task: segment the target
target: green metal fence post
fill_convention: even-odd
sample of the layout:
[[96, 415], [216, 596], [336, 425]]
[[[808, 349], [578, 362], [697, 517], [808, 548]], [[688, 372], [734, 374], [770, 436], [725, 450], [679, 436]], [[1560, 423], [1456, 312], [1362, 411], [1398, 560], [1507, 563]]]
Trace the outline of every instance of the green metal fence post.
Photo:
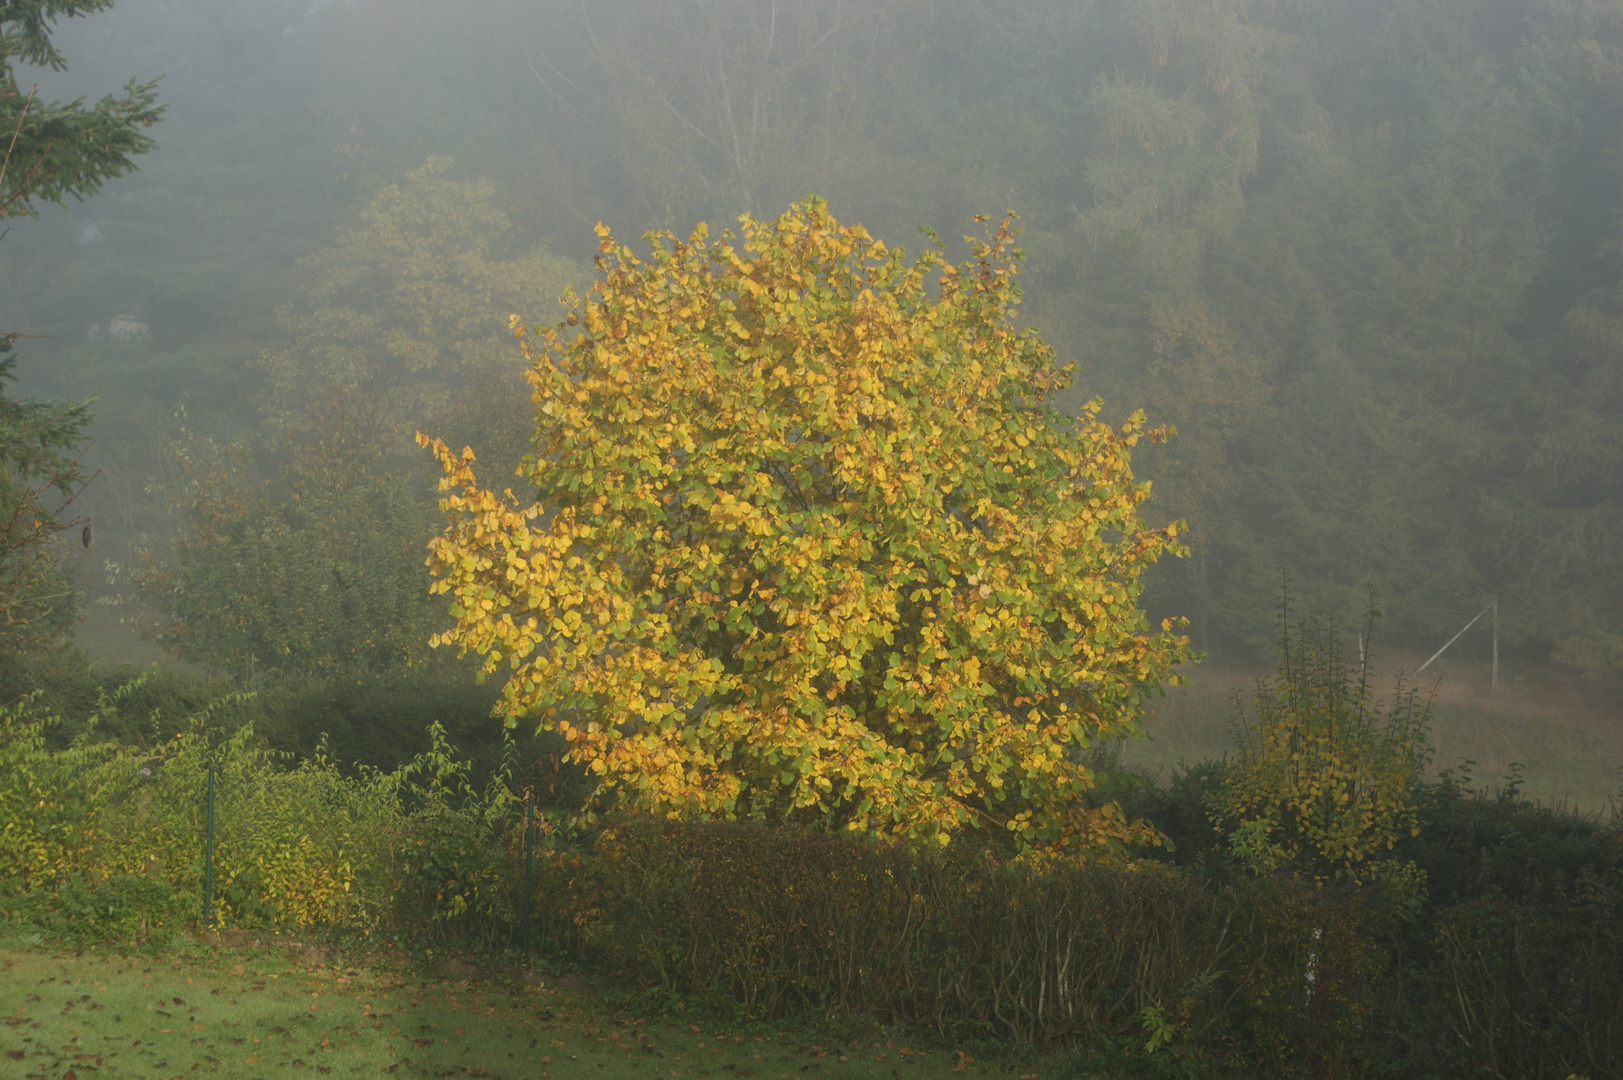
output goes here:
[[215, 772], [212, 767], [208, 772], [206, 815], [205, 872], [203, 907], [203, 923], [205, 927], [209, 926], [212, 894], [212, 861], [214, 817]]
[[529, 955], [530, 947], [531, 895], [533, 860], [533, 843], [532, 800], [527, 795], [525, 821], [525, 874], [523, 916], [523, 953]]

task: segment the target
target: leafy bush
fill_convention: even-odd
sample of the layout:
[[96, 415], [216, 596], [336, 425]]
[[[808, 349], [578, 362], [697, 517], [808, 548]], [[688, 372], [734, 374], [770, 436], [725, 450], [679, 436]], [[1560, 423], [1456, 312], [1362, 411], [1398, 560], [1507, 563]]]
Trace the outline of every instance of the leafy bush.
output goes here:
[[1480, 896], [1445, 912], [1438, 924], [1441, 959], [1451, 993], [1447, 998], [1450, 1025], [1478, 1074], [1560, 1079], [1572, 1076], [1616, 1076], [1623, 1051], [1623, 873], [1597, 874], [1584, 870], [1570, 886], [1560, 882], [1544, 904], [1519, 903], [1500, 897]]
[[1600, 817], [1533, 802], [1523, 796], [1518, 771], [1513, 767], [1505, 783], [1491, 789], [1475, 785], [1468, 762], [1461, 770], [1446, 770], [1437, 781], [1417, 787], [1416, 804], [1420, 827], [1417, 835], [1401, 843], [1394, 854], [1413, 861], [1426, 875], [1432, 905], [1440, 910], [1484, 895], [1522, 904], [1545, 902], [1572, 890], [1581, 876], [1623, 874], [1623, 846], [1618, 835], [1623, 819], [1603, 821]]
[[1233, 1028], [1245, 1033], [1244, 1044], [1255, 1063], [1268, 1065], [1275, 1075], [1347, 1075], [1355, 1049], [1381, 994], [1391, 989], [1381, 983], [1390, 958], [1382, 937], [1400, 909], [1394, 889], [1372, 886], [1315, 883], [1284, 872], [1244, 881], [1237, 889], [1245, 921], [1237, 933], [1235, 970], [1245, 973], [1244, 991], [1234, 999]]
[[617, 825], [600, 835], [588, 865], [552, 866], [547, 895], [574, 897], [553, 916], [563, 924], [585, 924], [587, 942], [602, 955], [655, 979], [666, 990], [734, 1004], [749, 1015], [853, 1014], [961, 1038], [992, 1037], [1049, 1047], [1126, 1048], [1137, 1057], [1170, 1045], [1185, 1056], [1236, 1052], [1283, 1075], [1345, 1060], [1377, 989], [1383, 961], [1375, 930], [1392, 915], [1381, 889], [1321, 889], [1282, 877], [1252, 880], [1232, 889], [1165, 865], [1000, 861], [974, 848], [843, 839], [790, 827], [640, 821]]
[[[43, 882], [65, 877], [88, 839], [84, 826], [99, 793], [96, 786], [107, 758], [117, 755], [114, 747], [77, 744], [67, 751], [54, 754], [45, 748], [45, 721], [31, 721], [28, 712], [32, 697], [0, 708], [0, 881], [13, 891], [28, 891]], [[71, 793], [60, 791], [68, 777], [82, 777]]]
[[[490, 722], [497, 688], [469, 686], [468, 674], [451, 663], [421, 667], [374, 678], [301, 677], [262, 671], [253, 682], [253, 694], [236, 694], [242, 683], [227, 677], [196, 675], [172, 667], [103, 669], [87, 655], [70, 647], [41, 652], [25, 662], [0, 660], [0, 702], [30, 697], [33, 715], [60, 717], [43, 730], [46, 748], [64, 750], [90, 728], [91, 738], [149, 752], [187, 729], [192, 718], [206, 709], [212, 738], [222, 738], [250, 724], [257, 742], [296, 761], [312, 757], [320, 747], [345, 776], [364, 766], [390, 773], [431, 749], [430, 728], [439, 724], [453, 753], [469, 761], [471, 782], [481, 788], [501, 766], [505, 746], [511, 741], [517, 773], [540, 767], [548, 775], [537, 791], [554, 788], [548, 806], [578, 805], [589, 786], [580, 772], [557, 768], [564, 744], [557, 736], [522, 737]], [[105, 710], [97, 704], [108, 697], [117, 697]]]
[[1332, 627], [1305, 620], [1292, 623], [1288, 591], [1281, 603], [1279, 673], [1273, 680], [1258, 679], [1250, 717], [1237, 701], [1234, 725], [1241, 758], [1225, 779], [1213, 818], [1229, 830], [1231, 848], [1245, 861], [1265, 871], [1290, 865], [1320, 878], [1368, 875], [1373, 861], [1419, 829], [1413, 794], [1426, 766], [1430, 703], [1399, 682], [1385, 711], [1374, 695], [1367, 661], [1353, 666], [1344, 657]]
[[1227, 965], [1232, 902], [1218, 901], [1190, 877], [1148, 864], [1136, 873], [1071, 863], [1043, 868], [1024, 861], [1001, 863], [978, 851], [844, 839], [790, 827], [636, 822], [607, 829], [596, 844], [600, 916], [591, 939], [612, 956], [654, 974], [667, 989], [738, 1003], [753, 1016], [799, 1011], [867, 1014], [881, 1022], [920, 1025], [957, 1036], [991, 1034], [1045, 1045], [1141, 1034], [1145, 1009], [1165, 1009], [1185, 1035], [1204, 1033], [1215, 1018], [1212, 986]]
[[1425, 873], [1431, 896], [1423, 935], [1411, 935], [1408, 950], [1413, 959], [1432, 965], [1437, 998], [1448, 1005], [1443, 1021], [1460, 1053], [1479, 1073], [1551, 1078], [1617, 1076], [1623, 1064], [1623, 822], [1532, 803], [1523, 798], [1515, 771], [1497, 791], [1473, 787], [1469, 765], [1419, 789], [1417, 801], [1422, 830], [1396, 850]]
[[224, 735], [206, 709], [190, 717], [185, 728], [151, 749], [90, 741], [98, 719], [141, 688], [138, 681], [103, 701], [78, 738], [65, 750], [50, 749], [46, 733], [61, 721], [33, 712], [30, 698], [0, 711], [0, 879], [10, 893], [28, 896], [47, 922], [80, 935], [138, 937], [161, 925], [189, 922], [201, 915], [204, 819], [209, 770], [215, 773], [214, 921], [220, 925], [324, 927], [362, 933], [422, 936], [445, 927], [490, 938], [511, 924], [516, 883], [512, 853], [518, 820], [508, 786], [516, 756], [512, 751], [482, 790], [472, 786], [470, 763], [457, 759], [440, 726], [430, 727], [430, 749], [396, 771], [362, 768], [356, 776], [343, 776], [323, 749], [296, 765], [261, 745], [250, 723]]
[[[534, 941], [620, 967], [665, 989], [750, 1015], [851, 1016], [946, 1034], [1100, 1053], [1135, 1075], [1213, 1069], [1286, 1077], [1458, 1075], [1470, 1070], [1543, 1077], [1617, 1075], [1623, 981], [1623, 848], [1616, 826], [1524, 803], [1514, 784], [1494, 794], [1470, 789], [1452, 774], [1412, 792], [1419, 834], [1400, 839], [1378, 872], [1321, 879], [1239, 863], [1200, 816], [1224, 785], [1221, 765], [1189, 768], [1169, 790], [1114, 780], [1100, 794], [1178, 822], [1180, 866], [1142, 861], [1095, 864], [1030, 856], [1002, 862], [980, 847], [856, 839], [785, 826], [622, 820], [591, 834], [554, 831], [556, 815], [539, 828]], [[148, 746], [93, 741], [133, 703], [173, 690], [136, 681], [102, 694], [68, 740], [35, 696], [0, 709], [0, 918], [27, 921], [57, 937], [135, 940], [194, 924], [201, 913], [203, 807], [209, 768], [216, 770], [215, 921], [226, 926], [312, 928], [367, 938], [502, 947], [514, 942], [522, 897], [523, 807], [518, 791], [545, 791], [556, 757], [526, 769], [519, 744], [508, 739], [485, 781], [434, 724], [424, 751], [400, 767], [342, 773], [320, 743], [302, 762], [266, 749], [251, 722], [228, 726], [220, 717], [255, 706], [249, 698], [220, 699]]]

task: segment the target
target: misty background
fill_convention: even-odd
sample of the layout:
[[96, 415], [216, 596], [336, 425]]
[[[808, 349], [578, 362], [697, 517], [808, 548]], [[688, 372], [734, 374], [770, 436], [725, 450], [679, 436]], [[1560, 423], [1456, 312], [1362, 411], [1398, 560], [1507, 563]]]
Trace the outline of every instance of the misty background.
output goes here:
[[1409, 673], [1496, 598], [1499, 686], [1491, 689], [1492, 622], [1481, 620], [1439, 660], [1438, 764], [1470, 756], [1487, 772], [1523, 764], [1531, 793], [1593, 806], [1617, 792], [1623, 725], [1623, 6], [1590, 0], [1121, 0], [1060, 4], [1003, 0], [746, 0], [566, 3], [519, 0], [120, 0], [112, 11], [55, 28], [67, 71], [18, 69], [48, 100], [98, 96], [161, 75], [158, 147], [94, 198], [14, 222], [0, 247], [0, 326], [23, 332], [19, 395], [98, 401], [87, 463], [100, 474], [75, 507], [94, 520], [94, 546], [63, 545], [84, 604], [76, 644], [99, 665], [161, 661], [330, 703], [408, 677], [418, 700], [466, 699], [471, 669], [425, 644], [447, 619], [421, 561], [438, 524], [432, 463], [410, 444], [417, 429], [475, 447], [487, 476], [523, 455], [531, 422], [507, 316], [553, 322], [560, 293], [589, 284], [598, 220], [623, 237], [776, 214], [811, 191], [888, 243], [916, 249], [926, 225], [950, 240], [978, 230], [971, 215], [1016, 210], [1025, 229], [1024, 318], [1078, 368], [1067, 409], [1100, 396], [1108, 418], [1143, 410], [1178, 436], [1138, 451], [1134, 468], [1154, 483], [1151, 520], [1186, 519], [1191, 556], [1156, 567], [1148, 600], [1152, 615], [1187, 615], [1194, 645], [1210, 657], [1146, 726], [1155, 739], [1128, 754], [1159, 765], [1223, 750], [1229, 689], [1271, 668], [1283, 573], [1300, 609], [1336, 618], [1356, 651], [1370, 584], [1378, 596], [1377, 664]]

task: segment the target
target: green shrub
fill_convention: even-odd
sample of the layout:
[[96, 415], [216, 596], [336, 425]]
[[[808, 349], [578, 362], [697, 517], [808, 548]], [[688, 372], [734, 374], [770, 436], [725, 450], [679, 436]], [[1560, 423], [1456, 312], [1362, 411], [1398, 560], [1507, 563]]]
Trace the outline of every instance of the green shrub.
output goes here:
[[1616, 1076], [1623, 1057], [1623, 878], [1583, 874], [1573, 889], [1539, 908], [1482, 897], [1451, 909], [1439, 920], [1440, 950], [1447, 978], [1449, 1021], [1467, 1055], [1480, 1074], [1563, 1080], [1570, 1076]]
[[1130, 1048], [1137, 1057], [1165, 1046], [1196, 1057], [1241, 1045], [1256, 1063], [1310, 1073], [1346, 1058], [1375, 992], [1384, 959], [1375, 932], [1393, 910], [1381, 888], [1318, 889], [1283, 877], [1248, 881], [1239, 889], [1203, 883], [1196, 875], [1153, 862], [1094, 865], [995, 861], [979, 851], [850, 840], [792, 828], [646, 821], [620, 824], [600, 836], [588, 863], [554, 868], [547, 894], [574, 898], [550, 913], [561, 923], [587, 926], [588, 941], [606, 958], [645, 973], [666, 990], [732, 1004], [753, 1016], [853, 1014], [957, 1037], [994, 1037], [1046, 1047]]
[[1395, 913], [1394, 890], [1378, 885], [1325, 885], [1280, 872], [1241, 882], [1238, 905], [1245, 919], [1236, 931], [1235, 970], [1246, 973], [1243, 991], [1235, 997], [1232, 1021], [1255, 1064], [1267, 1066], [1273, 1075], [1345, 1076], [1351, 1073], [1354, 1053], [1383, 991], [1389, 956], [1383, 937]]
[[[671, 991], [758, 1018], [795, 1013], [1104, 1055], [1112, 1070], [1148, 1074], [1213, 1070], [1275, 1076], [1618, 1075], [1623, 994], [1623, 848], [1616, 826], [1524, 803], [1513, 785], [1495, 794], [1470, 790], [1453, 775], [1410, 792], [1419, 828], [1374, 869], [1324, 880], [1240, 861], [1200, 819], [1227, 773], [1213, 764], [1187, 769], [1170, 789], [1119, 782], [1125, 806], [1172, 822], [1184, 863], [998, 860], [973, 847], [859, 841], [796, 828], [627, 820], [590, 834], [560, 831], [557, 810], [540, 820], [533, 941], [543, 948], [587, 954]], [[203, 814], [209, 769], [216, 771], [214, 921], [221, 926], [312, 929], [375, 940], [501, 948], [515, 943], [522, 905], [524, 790], [556, 802], [568, 769], [509, 739], [483, 769], [454, 746], [444, 726], [429, 724], [423, 751], [398, 768], [341, 770], [320, 741], [302, 761], [267, 748], [246, 716], [264, 703], [238, 694], [150, 726], [166, 738], [94, 742], [126, 710], [181, 698], [139, 680], [99, 694], [70, 737], [33, 695], [0, 710], [0, 918], [27, 923], [57, 939], [165, 940], [201, 918]]]
[[1582, 874], [1605, 875], [1623, 872], [1623, 843], [1618, 842], [1623, 820], [1604, 821], [1599, 817], [1530, 801], [1523, 796], [1516, 768], [1504, 784], [1492, 790], [1473, 786], [1468, 762], [1464, 770], [1447, 770], [1437, 782], [1422, 785], [1415, 791], [1420, 832], [1394, 850], [1397, 857], [1414, 861], [1425, 873], [1432, 905], [1438, 910], [1479, 897], [1503, 898], [1518, 903], [1538, 903], [1572, 887]]
[[1164, 1012], [1183, 1039], [1202, 1037], [1217, 1017], [1214, 985], [1228, 965], [1233, 898], [1214, 895], [1190, 877], [1154, 864], [1108, 868], [1069, 862], [1040, 868], [1027, 862], [999, 863], [979, 852], [852, 840], [786, 827], [638, 822], [615, 827], [600, 836], [594, 852], [599, 875], [592, 940], [616, 959], [651, 973], [667, 989], [736, 1003], [753, 1016], [773, 1016], [788, 1012], [864, 1014], [882, 1022], [926, 1027], [954, 1036], [994, 1035], [1044, 1046], [1142, 1036], [1146, 1009]]
[[1521, 797], [1516, 775], [1497, 791], [1470, 790], [1466, 776], [1450, 774], [1422, 791], [1423, 829], [1406, 849], [1432, 882], [1434, 959], [1448, 1026], [1472, 1067], [1482, 1074], [1527, 1077], [1616, 1076], [1623, 1072], [1623, 823], [1530, 803]]
[[565, 744], [558, 736], [519, 736], [490, 721], [500, 688], [473, 686], [471, 670], [454, 662], [361, 680], [263, 674], [252, 683], [253, 694], [239, 694], [241, 682], [159, 666], [143, 671], [128, 665], [111, 670], [97, 667], [87, 654], [68, 646], [23, 660], [0, 658], [0, 702], [29, 697], [31, 714], [58, 717], [44, 731], [45, 747], [61, 750], [92, 728], [91, 739], [152, 752], [206, 711], [216, 738], [251, 724], [258, 744], [301, 762], [321, 749], [345, 775], [356, 775], [358, 765], [390, 773], [431, 750], [430, 727], [440, 725], [453, 752], [469, 761], [476, 786], [483, 786], [500, 767], [506, 747], [517, 750], [516, 772], [544, 764], [554, 806], [577, 805], [591, 787], [581, 770], [555, 769]]
[[[98, 840], [96, 830], [104, 809], [112, 800], [122, 756], [114, 745], [89, 743], [83, 736], [63, 751], [47, 748], [47, 731], [58, 723], [54, 717], [36, 717], [32, 712], [36, 699], [32, 694], [0, 708], [0, 879], [11, 892], [29, 892], [66, 878]], [[97, 713], [109, 711], [114, 701], [104, 698]]]
[[206, 795], [210, 769], [215, 773], [213, 886], [216, 925], [313, 928], [416, 937], [452, 932], [495, 940], [512, 926], [516, 883], [514, 853], [520, 818], [509, 790], [514, 752], [483, 788], [473, 786], [469, 762], [458, 758], [440, 726], [430, 727], [428, 750], [400, 769], [343, 775], [322, 748], [297, 765], [260, 744], [250, 723], [224, 732], [214, 713], [242, 704], [242, 697], [224, 699], [188, 718], [184, 728], [151, 749], [90, 740], [101, 717], [141, 689], [139, 680], [104, 701], [69, 748], [51, 749], [47, 735], [61, 721], [35, 712], [30, 697], [0, 711], [0, 879], [47, 926], [70, 926], [78, 936], [138, 937], [164, 924], [190, 923], [201, 917]]

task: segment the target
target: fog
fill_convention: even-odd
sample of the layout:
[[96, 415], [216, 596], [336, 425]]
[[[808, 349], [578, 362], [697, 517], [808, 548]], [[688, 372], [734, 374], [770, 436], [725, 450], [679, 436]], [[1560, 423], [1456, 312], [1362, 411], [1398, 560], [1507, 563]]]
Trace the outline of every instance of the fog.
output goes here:
[[[1385, 663], [1410, 671], [1496, 600], [1497, 623], [1478, 622], [1427, 673], [1445, 672], [1449, 752], [1530, 765], [1551, 798], [1599, 799], [1623, 756], [1616, 699], [1623, 635], [1623, 22], [1579, 0], [1400, 0], [1017, 2], [1006, 0], [846, 0], [554, 3], [531, 0], [119, 0], [113, 10], [56, 26], [67, 70], [18, 69], [45, 99], [92, 98], [161, 75], [157, 148], [94, 197], [14, 221], [0, 246], [0, 324], [21, 331], [18, 394], [98, 401], [86, 463], [99, 474], [74, 508], [95, 521], [94, 546], [63, 545], [85, 603], [78, 643], [101, 663], [164, 661], [237, 676], [370, 674], [417, 660], [445, 613], [427, 594], [421, 549], [438, 527], [431, 463], [410, 444], [417, 429], [470, 445], [499, 472], [523, 454], [530, 422], [508, 315], [553, 322], [561, 292], [590, 284], [597, 221], [621, 238], [776, 214], [814, 192], [836, 216], [913, 251], [930, 226], [959, 254], [975, 213], [1017, 212], [1025, 232], [1022, 318], [1078, 368], [1067, 411], [1096, 396], [1114, 421], [1140, 410], [1178, 434], [1135, 455], [1153, 521], [1184, 519], [1190, 555], [1158, 565], [1146, 600], [1152, 615], [1187, 616], [1217, 694], [1270, 664], [1283, 574], [1302, 609], [1338, 619], [1352, 643], [1373, 585]], [[1208, 747], [1207, 700], [1171, 699], [1160, 756]]]

